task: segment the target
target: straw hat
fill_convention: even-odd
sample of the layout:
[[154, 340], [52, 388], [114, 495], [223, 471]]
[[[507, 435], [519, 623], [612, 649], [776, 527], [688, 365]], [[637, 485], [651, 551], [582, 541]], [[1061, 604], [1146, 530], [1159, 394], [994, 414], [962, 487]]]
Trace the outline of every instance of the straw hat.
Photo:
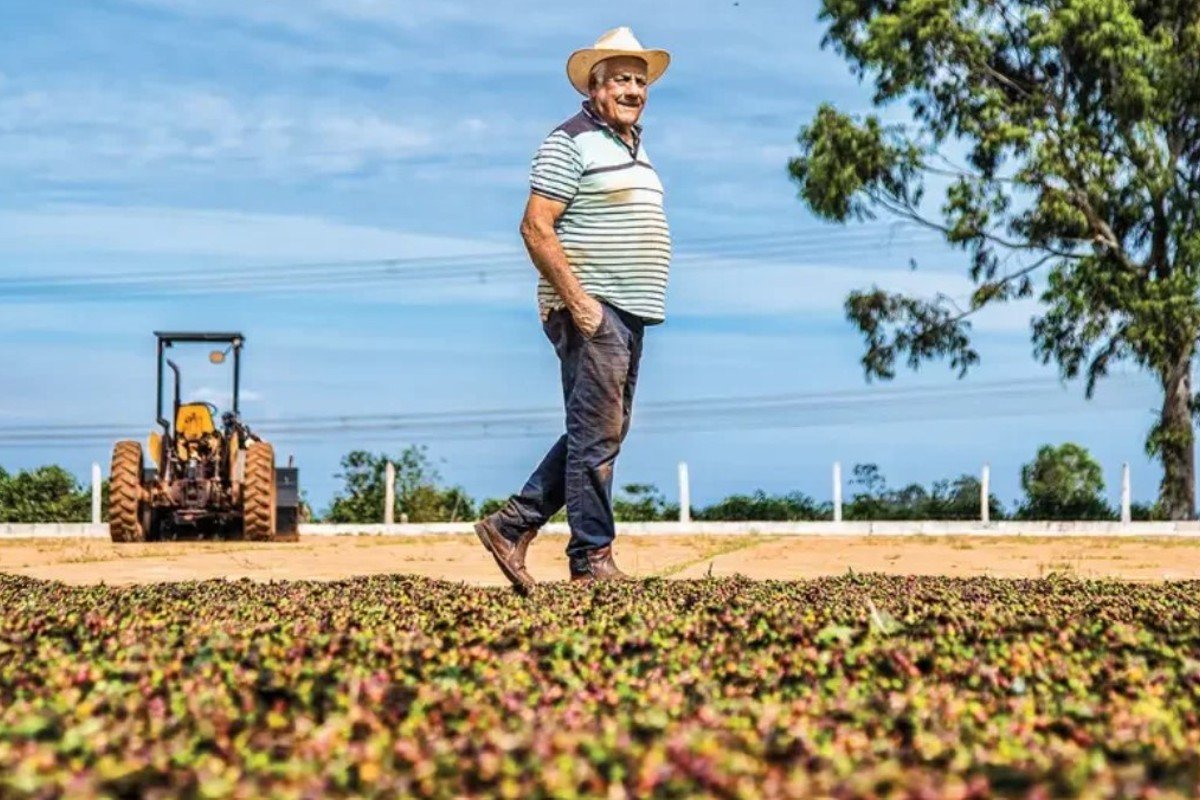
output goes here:
[[642, 47], [629, 27], [619, 27], [603, 33], [592, 47], [575, 51], [569, 58], [567, 64], [567, 75], [572, 85], [582, 94], [587, 96], [589, 77], [594, 66], [602, 60], [619, 56], [630, 56], [642, 59], [647, 65], [647, 82], [654, 83], [666, 70], [670, 61], [670, 54], [663, 50], [648, 50]]

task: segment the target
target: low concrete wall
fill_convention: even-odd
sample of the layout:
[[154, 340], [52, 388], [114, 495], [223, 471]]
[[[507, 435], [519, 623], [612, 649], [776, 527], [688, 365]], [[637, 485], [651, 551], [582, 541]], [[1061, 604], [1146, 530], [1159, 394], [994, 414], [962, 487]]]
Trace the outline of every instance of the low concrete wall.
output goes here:
[[0, 523], [0, 539], [25, 538], [109, 538], [108, 524], [74, 523], [46, 523], [26, 524]]
[[[880, 536], [994, 536], [1063, 537], [1117, 536], [1124, 537], [1162, 536], [1169, 537], [1200, 537], [1200, 521], [1172, 522], [1036, 522], [1001, 521], [992, 523], [931, 521], [840, 522], [690, 522], [622, 523], [618, 525], [619, 535], [713, 535]], [[404, 536], [409, 535], [463, 535], [472, 533], [471, 522], [458, 523], [342, 524], [311, 523], [300, 525], [300, 534], [306, 536], [370, 535]], [[35, 538], [108, 538], [108, 524], [67, 523], [20, 524], [0, 523], [0, 539]], [[570, 531], [565, 523], [554, 523], [543, 528], [544, 533], [565, 534]]]
[[[843, 536], [1033, 536], [1037, 537], [1124, 536], [1129, 537], [1156, 536], [1200, 537], [1200, 521], [1174, 522], [1134, 522], [1130, 523], [1081, 521], [1004, 521], [989, 523], [966, 521], [914, 521], [842, 522], [814, 521], [810, 522], [663, 522], [618, 524], [618, 535], [661, 535], [665, 534]], [[355, 525], [314, 523], [300, 525], [301, 535], [400, 535], [463, 534], [471, 532], [471, 523], [428, 523]], [[566, 523], [555, 523], [543, 527], [543, 533], [565, 534], [570, 532]]]

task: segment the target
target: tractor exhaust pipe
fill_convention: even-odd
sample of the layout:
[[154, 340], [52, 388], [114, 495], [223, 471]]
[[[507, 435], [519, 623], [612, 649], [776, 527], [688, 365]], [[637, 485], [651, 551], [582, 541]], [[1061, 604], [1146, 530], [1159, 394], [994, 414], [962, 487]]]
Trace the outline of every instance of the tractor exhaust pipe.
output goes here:
[[176, 363], [167, 358], [166, 363], [170, 367], [174, 374], [174, 383], [173, 404], [172, 419], [177, 419], [181, 402], [181, 373], [179, 368]]
[[163, 431], [163, 444], [160, 463], [165, 464], [166, 447], [166, 443], [170, 435], [170, 426], [167, 419], [163, 416], [162, 403], [163, 360], [164, 343], [160, 336], [158, 343], [157, 388], [157, 421]]

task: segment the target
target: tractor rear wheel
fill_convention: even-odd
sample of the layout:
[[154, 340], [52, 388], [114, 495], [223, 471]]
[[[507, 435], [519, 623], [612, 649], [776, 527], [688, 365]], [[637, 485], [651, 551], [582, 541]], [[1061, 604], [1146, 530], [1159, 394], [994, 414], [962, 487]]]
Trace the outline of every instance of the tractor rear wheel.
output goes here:
[[272, 445], [261, 441], [251, 443], [246, 452], [244, 484], [242, 488], [244, 537], [249, 540], [267, 541], [273, 539], [276, 529], [276, 483], [274, 451]]
[[109, 520], [110, 536], [113, 542], [142, 542], [146, 539], [145, 512], [142, 484], [143, 457], [141, 445], [136, 441], [119, 441], [114, 447], [110, 473]]

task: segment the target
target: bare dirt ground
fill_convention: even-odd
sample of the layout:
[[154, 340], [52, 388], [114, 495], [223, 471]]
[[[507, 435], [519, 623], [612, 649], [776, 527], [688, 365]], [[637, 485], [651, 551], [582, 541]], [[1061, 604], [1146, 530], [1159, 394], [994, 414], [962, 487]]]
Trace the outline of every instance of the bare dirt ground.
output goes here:
[[[619, 537], [616, 550], [621, 567], [640, 577], [694, 578], [740, 574], [755, 579], [796, 579], [859, 572], [960, 576], [1041, 577], [1051, 573], [1132, 580], [1200, 579], [1200, 539], [922, 537], [674, 536]], [[474, 536], [383, 537], [378, 536], [304, 537], [294, 543], [164, 543], [115, 545], [104, 540], [0, 540], [0, 572], [81, 584], [127, 584], [212, 579], [296, 580], [301, 579], [330, 580], [362, 575], [404, 573], [480, 585], [504, 585], [504, 579]], [[528, 564], [537, 579], [547, 581], [566, 579], [565, 537], [545, 535], [532, 545]]]

